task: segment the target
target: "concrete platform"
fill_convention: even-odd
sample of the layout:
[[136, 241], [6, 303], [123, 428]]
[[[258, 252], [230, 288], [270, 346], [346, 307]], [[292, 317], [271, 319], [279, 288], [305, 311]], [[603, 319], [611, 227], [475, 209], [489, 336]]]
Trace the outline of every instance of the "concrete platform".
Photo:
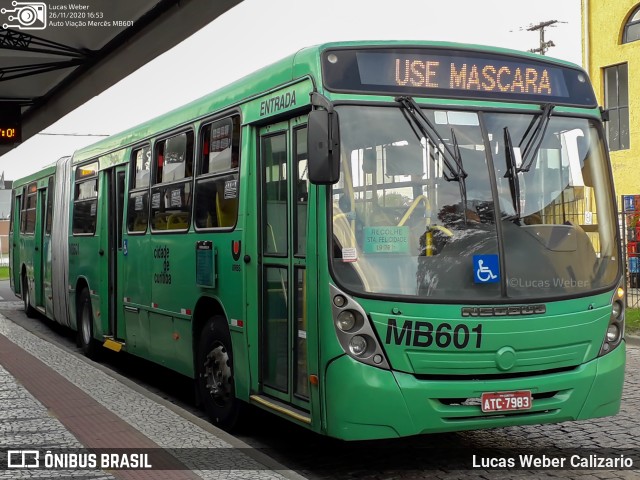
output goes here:
[[[0, 314], [0, 478], [173, 479], [280, 479], [302, 480], [301, 476], [225, 432], [138, 386], [129, 380], [83, 357], [54, 345], [8, 320]], [[99, 455], [104, 452], [127, 452], [148, 455], [152, 469], [127, 469], [33, 468], [7, 469], [8, 450], [38, 450], [40, 466], [44, 465], [44, 456], [47, 451], [61, 456], [76, 452]]]

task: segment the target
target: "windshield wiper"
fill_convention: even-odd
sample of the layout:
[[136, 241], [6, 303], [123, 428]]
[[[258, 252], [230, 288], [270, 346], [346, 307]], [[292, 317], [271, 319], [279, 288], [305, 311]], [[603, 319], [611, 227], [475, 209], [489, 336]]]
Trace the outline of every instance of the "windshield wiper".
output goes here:
[[454, 159], [458, 168], [457, 172], [460, 192], [461, 197], [463, 204], [463, 218], [465, 225], [467, 221], [467, 201], [466, 182], [465, 180], [468, 174], [464, 170], [462, 163], [462, 158], [458, 142], [453, 128], [451, 128], [451, 136], [455, 154]]
[[520, 180], [518, 176], [521, 170], [519, 166], [517, 165], [512, 140], [508, 127], [504, 127], [505, 154], [507, 163], [507, 170], [504, 177], [509, 179], [510, 190], [513, 204], [516, 214], [508, 219], [521, 219], [521, 203], [520, 198], [521, 194], [520, 187]]
[[464, 180], [468, 175], [464, 170], [459, 150], [454, 144], [454, 151], [452, 151], [437, 131], [435, 127], [417, 104], [412, 97], [402, 96], [395, 99], [403, 108], [403, 112], [407, 113], [413, 122], [418, 128], [423, 136], [429, 139], [442, 155], [443, 162], [446, 167], [449, 175], [442, 173], [447, 181], [457, 181]]
[[[466, 224], [466, 215], [467, 203], [466, 184], [465, 180], [468, 175], [464, 169], [460, 150], [454, 132], [452, 128], [452, 136], [453, 150], [450, 149], [433, 124], [420, 108], [412, 97], [406, 96], [401, 96], [394, 99], [401, 105], [403, 114], [419, 140], [420, 136], [415, 130], [414, 125], [418, 128], [419, 132], [427, 139], [431, 142], [441, 155], [442, 160], [447, 172], [443, 172], [443, 176], [446, 181], [457, 181], [459, 184], [460, 192], [463, 208], [463, 217]], [[433, 161], [437, 160], [432, 152], [430, 155]]]
[[[528, 172], [536, 157], [537, 153], [541, 146], [547, 129], [552, 112], [555, 107], [553, 104], [544, 104], [542, 113], [534, 130], [523, 150], [522, 157], [522, 167], [517, 168], [517, 172]], [[525, 138], [527, 135], [529, 130], [525, 134]]]

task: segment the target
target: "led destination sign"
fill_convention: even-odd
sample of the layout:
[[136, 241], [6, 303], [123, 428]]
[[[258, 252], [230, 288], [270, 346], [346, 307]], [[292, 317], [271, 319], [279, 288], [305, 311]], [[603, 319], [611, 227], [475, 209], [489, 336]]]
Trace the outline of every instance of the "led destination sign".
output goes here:
[[12, 144], [20, 141], [20, 137], [18, 128], [14, 126], [8, 127], [0, 126], [0, 144]]
[[412, 49], [392, 49], [332, 50], [325, 52], [323, 60], [323, 70], [325, 85], [332, 91], [364, 91], [372, 93], [406, 93], [418, 96], [463, 97], [510, 101], [545, 102], [558, 104], [596, 106], [595, 96], [585, 73], [578, 69], [521, 57], [500, 55], [481, 52], [441, 49]]
[[[508, 61], [480, 62], [476, 59], [452, 59], [441, 56], [409, 55], [385, 55], [364, 53], [357, 55], [361, 78], [364, 83], [376, 85], [389, 85], [419, 87], [428, 89], [445, 88], [452, 90], [473, 90], [478, 91], [518, 93], [567, 97], [567, 91], [563, 76], [559, 69], [540, 66], [532, 66]], [[380, 59], [387, 64], [390, 58], [394, 60], [392, 65], [380, 68]]]
[[0, 145], [13, 145], [21, 141], [21, 124], [20, 107], [15, 104], [0, 102]]

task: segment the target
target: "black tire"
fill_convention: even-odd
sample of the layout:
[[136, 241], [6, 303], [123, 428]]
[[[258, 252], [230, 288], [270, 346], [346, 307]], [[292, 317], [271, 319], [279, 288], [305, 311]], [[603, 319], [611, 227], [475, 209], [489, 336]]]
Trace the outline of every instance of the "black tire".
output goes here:
[[221, 316], [214, 316], [206, 322], [199, 339], [196, 360], [196, 378], [199, 397], [212, 423], [226, 430], [230, 430], [237, 426], [242, 404], [235, 394], [235, 386], [233, 370], [233, 354], [230, 334], [226, 319]]
[[24, 305], [24, 309], [26, 316], [33, 319], [36, 315], [36, 310], [31, 306], [30, 301], [30, 295], [29, 291], [28, 280], [25, 272], [23, 272], [22, 279], [22, 297]]
[[84, 288], [81, 292], [77, 302], [76, 318], [77, 324], [77, 343], [84, 355], [90, 358], [95, 358], [98, 350], [98, 345], [93, 336], [93, 316], [90, 295], [88, 289]]

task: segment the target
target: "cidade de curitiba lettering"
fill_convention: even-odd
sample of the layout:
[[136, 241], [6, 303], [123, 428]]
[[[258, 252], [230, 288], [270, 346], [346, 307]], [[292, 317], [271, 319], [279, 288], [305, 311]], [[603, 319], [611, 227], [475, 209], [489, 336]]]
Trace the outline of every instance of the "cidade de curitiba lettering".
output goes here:
[[161, 261], [161, 271], [154, 273], [154, 283], [159, 284], [165, 284], [169, 285], [172, 283], [170, 269], [170, 251], [169, 247], [165, 246], [160, 246], [153, 249], [153, 255], [154, 259]]
[[286, 109], [296, 105], [296, 94], [295, 90], [291, 92], [287, 92], [275, 97], [262, 101], [260, 105], [260, 116], [262, 116], [274, 113], [280, 110]]

